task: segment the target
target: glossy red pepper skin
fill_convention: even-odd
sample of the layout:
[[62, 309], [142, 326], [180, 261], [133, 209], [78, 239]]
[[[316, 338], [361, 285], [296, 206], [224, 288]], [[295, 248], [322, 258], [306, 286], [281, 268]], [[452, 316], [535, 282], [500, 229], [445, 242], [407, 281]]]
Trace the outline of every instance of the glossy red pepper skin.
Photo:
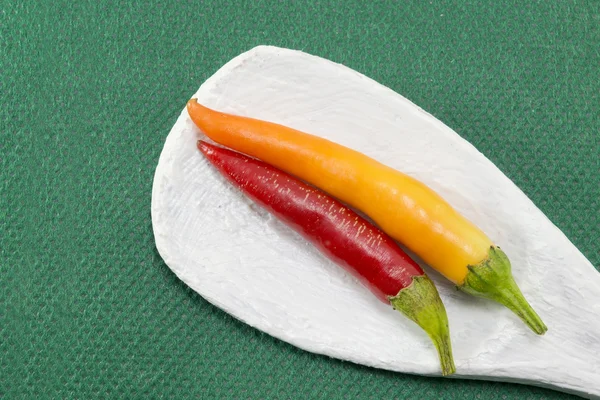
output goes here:
[[290, 175], [263, 162], [233, 151], [200, 141], [197, 147], [215, 167], [231, 182], [253, 200], [282, 220], [318, 248], [322, 253], [354, 275], [382, 301], [389, 304], [389, 297], [394, 296], [412, 283], [413, 277], [424, 275], [424, 271], [385, 233], [339, 201]]
[[298, 179], [264, 162], [230, 150], [199, 141], [198, 148], [210, 162], [232, 183], [246, 195], [299, 233], [332, 260], [358, 278], [377, 298], [401, 312], [425, 330], [432, 340], [438, 352], [443, 376], [455, 373], [446, 311], [435, 286], [416, 262], [411, 259], [388, 235], [339, 201], [321, 191], [304, 183]]

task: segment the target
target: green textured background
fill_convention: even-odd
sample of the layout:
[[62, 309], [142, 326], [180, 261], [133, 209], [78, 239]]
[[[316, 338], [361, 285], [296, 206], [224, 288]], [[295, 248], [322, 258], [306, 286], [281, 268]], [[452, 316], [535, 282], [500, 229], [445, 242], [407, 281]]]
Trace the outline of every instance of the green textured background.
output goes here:
[[375, 370], [304, 352], [248, 327], [206, 302], [176, 278], [155, 251], [150, 214], [152, 177], [166, 136], [188, 99], [205, 79], [231, 58], [262, 43], [304, 50], [354, 68], [411, 99], [469, 140], [501, 168], [555, 222], [598, 269], [600, 265], [600, 1], [374, 1], [285, 2], [179, 1], [168, 7], [155, 0], [131, 2], [0, 1], [0, 398], [205, 398], [301, 398], [564, 399], [572, 396], [548, 390], [513, 384], [427, 378]]

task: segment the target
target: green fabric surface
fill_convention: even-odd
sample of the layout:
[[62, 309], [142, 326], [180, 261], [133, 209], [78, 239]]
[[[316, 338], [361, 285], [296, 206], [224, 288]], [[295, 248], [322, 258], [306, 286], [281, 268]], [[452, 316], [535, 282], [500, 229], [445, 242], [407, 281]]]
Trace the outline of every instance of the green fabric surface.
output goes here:
[[512, 179], [598, 268], [600, 264], [600, 1], [372, 1], [349, 0], [302, 2], [268, 1], [179, 1], [166, 5], [158, 1], [0, 1], [0, 399], [185, 398], [303, 398], [546, 399], [575, 398], [563, 393], [525, 385], [422, 377], [377, 370], [305, 352], [251, 328], [208, 303], [176, 278], [155, 250], [150, 213], [152, 178], [165, 138], [185, 104], [201, 83], [231, 58], [261, 43], [303, 50], [352, 67], [414, 101], [470, 141]]

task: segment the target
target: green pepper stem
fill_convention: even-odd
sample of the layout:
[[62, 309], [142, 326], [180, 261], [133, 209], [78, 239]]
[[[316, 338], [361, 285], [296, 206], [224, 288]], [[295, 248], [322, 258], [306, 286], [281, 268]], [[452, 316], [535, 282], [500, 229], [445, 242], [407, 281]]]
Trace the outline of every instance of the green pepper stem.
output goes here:
[[541, 319], [526, 300], [513, 278], [511, 271], [511, 264], [504, 252], [499, 247], [491, 247], [487, 258], [476, 266], [468, 266], [469, 271], [462, 285], [458, 286], [459, 289], [474, 296], [487, 298], [497, 302], [505, 306], [511, 310], [537, 334], [543, 335], [548, 329]]
[[443, 377], [452, 374], [456, 371], [454, 363], [450, 338], [448, 321], [446, 311], [438, 292], [432, 281], [425, 275], [413, 277], [413, 281], [411, 285], [403, 289], [395, 296], [388, 298], [393, 308], [401, 312], [421, 327], [428, 335], [436, 347], [440, 361], [441, 368]]

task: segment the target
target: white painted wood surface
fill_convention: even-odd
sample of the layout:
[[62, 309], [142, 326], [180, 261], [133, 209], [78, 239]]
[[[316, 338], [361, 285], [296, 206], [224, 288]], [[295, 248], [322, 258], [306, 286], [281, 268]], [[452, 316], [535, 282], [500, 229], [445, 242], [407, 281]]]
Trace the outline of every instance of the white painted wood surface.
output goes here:
[[[535, 336], [512, 312], [490, 301], [468, 297], [427, 266], [423, 266], [437, 285], [448, 312], [457, 373], [452, 378], [490, 379], [545, 386], [591, 398], [600, 398], [600, 274], [551, 221], [488, 159], [448, 127], [400, 95], [347, 67], [297, 51], [262, 45], [234, 58], [203, 84], [195, 96], [206, 105], [219, 110], [280, 123], [324, 137], [360, 151], [426, 183], [481, 228], [503, 249], [512, 261], [514, 276], [522, 291], [550, 329], [544, 337]], [[321, 255], [291, 230], [234, 189], [204, 160], [196, 148], [196, 140], [203, 137], [184, 110], [167, 138], [156, 170], [152, 196], [152, 219], [157, 248], [166, 263], [183, 281], [210, 302], [248, 324], [305, 350], [378, 368], [423, 375], [440, 375], [436, 351], [423, 330], [378, 300], [348, 274]]]

